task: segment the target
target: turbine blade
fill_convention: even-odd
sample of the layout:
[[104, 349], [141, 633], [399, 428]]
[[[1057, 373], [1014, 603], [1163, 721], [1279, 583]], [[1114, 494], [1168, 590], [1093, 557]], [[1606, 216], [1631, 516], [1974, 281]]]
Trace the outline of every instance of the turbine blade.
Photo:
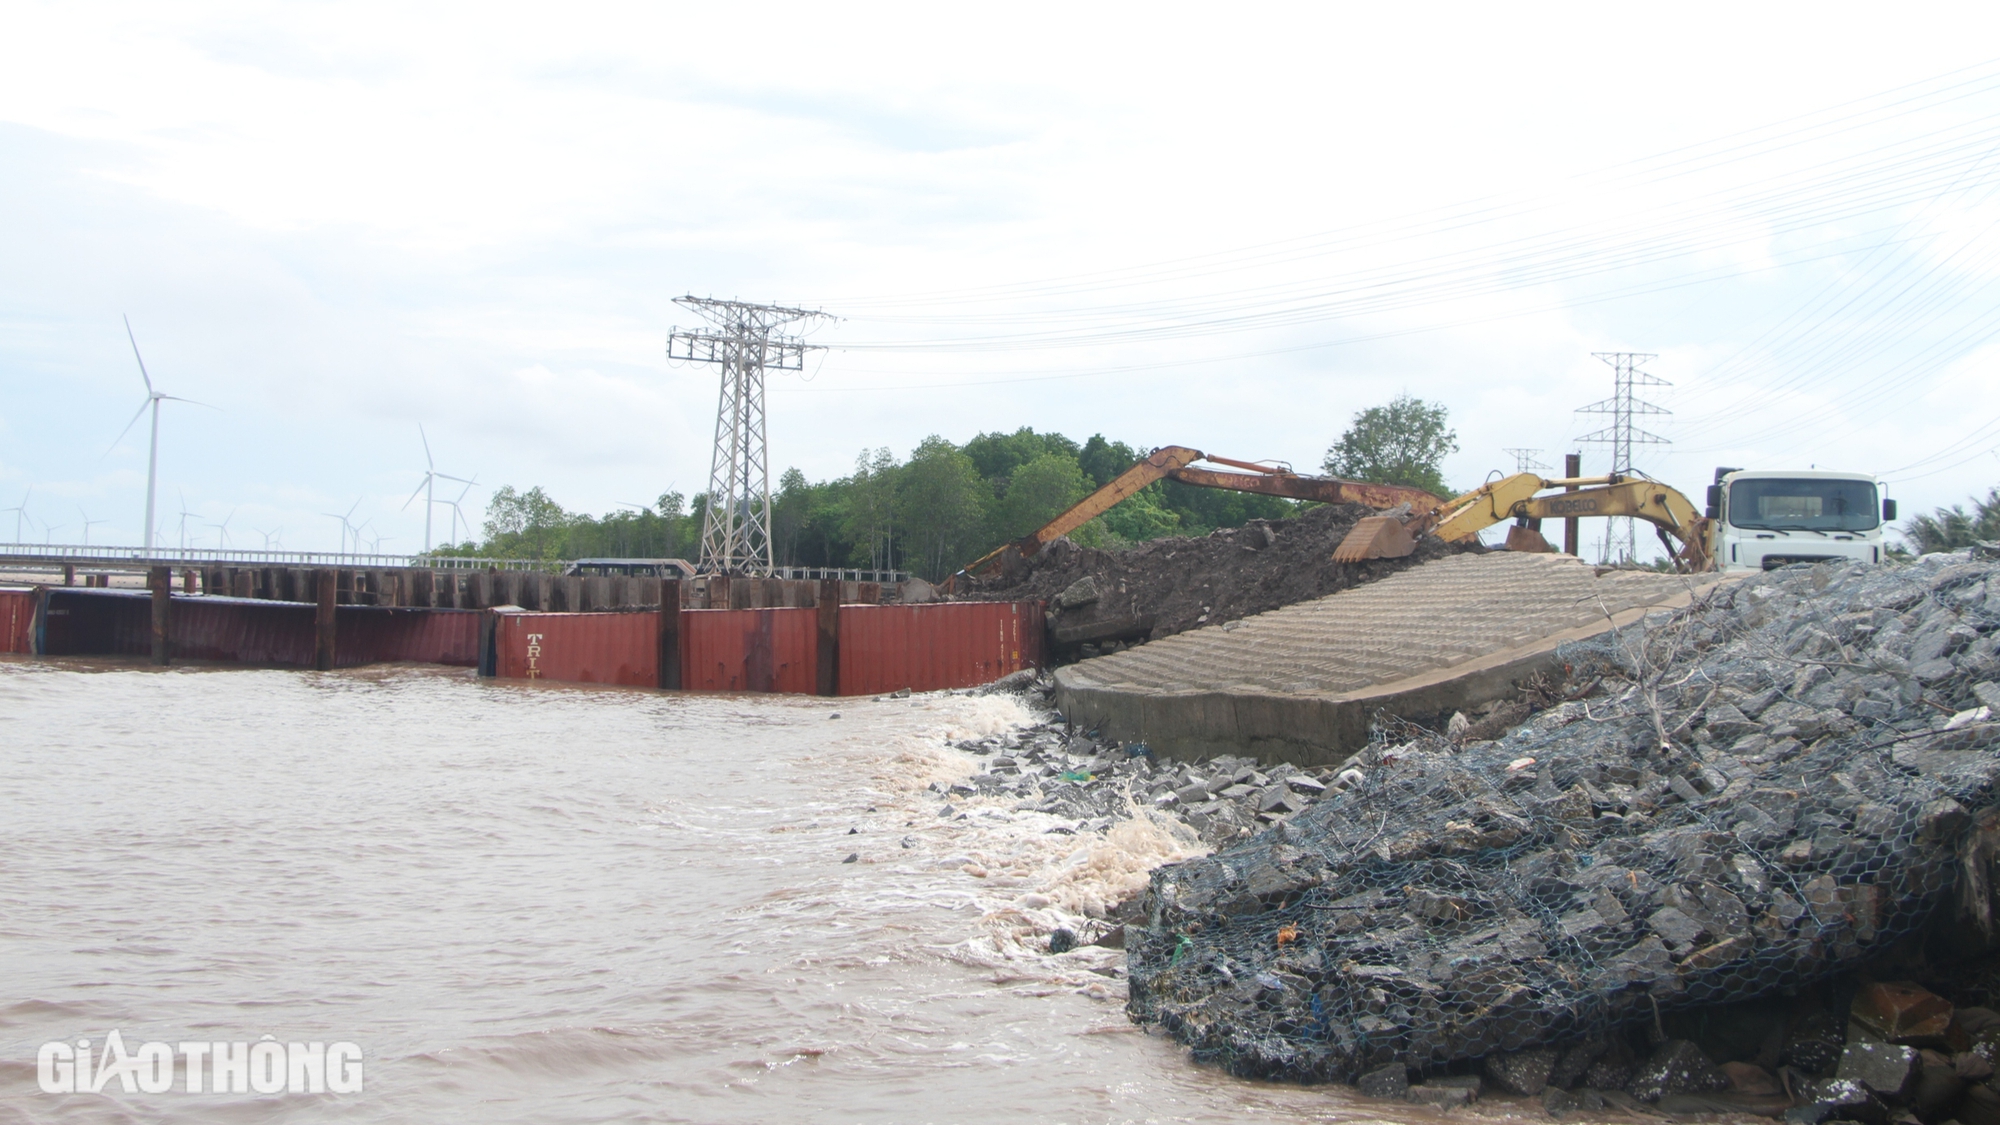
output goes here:
[[428, 473], [426, 478], [418, 485], [416, 489], [406, 501], [400, 510], [407, 510], [408, 506], [421, 494], [429, 483], [430, 483]]
[[107, 448], [106, 457], [116, 446], [144, 414], [148, 408], [153, 405], [153, 399], [149, 397], [142, 404], [139, 410], [122, 430], [111, 446]]
[[158, 399], [184, 402], [193, 405], [222, 412], [222, 408], [196, 400], [188, 399], [183, 397], [164, 394], [156, 394]]
[[419, 423], [420, 435], [426, 453], [427, 467], [434, 470], [434, 462], [431, 452], [428, 447], [427, 436], [424, 432], [421, 422]]
[[136, 339], [129, 323], [129, 316], [121, 314], [128, 332], [128, 338], [131, 342], [141, 373], [150, 397], [155, 392], [148, 373], [143, 362], [143, 358], [136, 343]]

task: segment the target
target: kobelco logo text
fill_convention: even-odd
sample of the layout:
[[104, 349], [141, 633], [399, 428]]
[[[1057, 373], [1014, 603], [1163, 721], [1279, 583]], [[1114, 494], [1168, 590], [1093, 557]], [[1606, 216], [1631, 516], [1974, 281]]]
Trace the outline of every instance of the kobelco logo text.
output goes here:
[[1544, 501], [1544, 509], [1551, 515], [1589, 514], [1598, 511], [1598, 503], [1596, 499], [1567, 500], [1559, 497], [1551, 497]]
[[280, 1042], [267, 1035], [254, 1042], [146, 1042], [129, 1051], [119, 1030], [113, 1030], [95, 1048], [89, 1038], [42, 1043], [37, 1053], [37, 1078], [40, 1089], [48, 1093], [102, 1093], [114, 1081], [123, 1093], [164, 1093], [175, 1088], [177, 1075], [183, 1079], [179, 1087], [187, 1093], [361, 1093], [363, 1086], [363, 1051], [352, 1042]]

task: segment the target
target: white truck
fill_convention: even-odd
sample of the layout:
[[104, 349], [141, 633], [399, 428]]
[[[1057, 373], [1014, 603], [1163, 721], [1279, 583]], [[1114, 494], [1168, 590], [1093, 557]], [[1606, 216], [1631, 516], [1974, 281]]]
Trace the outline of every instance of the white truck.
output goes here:
[[1715, 565], [1724, 570], [1769, 569], [1794, 563], [1844, 559], [1881, 563], [1888, 547], [1883, 536], [1887, 522], [1896, 519], [1896, 500], [1882, 498], [1880, 480], [1868, 474], [1814, 471], [1771, 471], [1718, 468], [1707, 496], [1706, 515], [1713, 520]]

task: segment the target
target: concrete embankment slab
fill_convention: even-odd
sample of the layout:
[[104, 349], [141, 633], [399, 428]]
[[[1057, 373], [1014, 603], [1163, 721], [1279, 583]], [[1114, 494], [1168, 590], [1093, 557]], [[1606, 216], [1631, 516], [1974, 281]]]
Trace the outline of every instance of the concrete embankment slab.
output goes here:
[[1557, 662], [1556, 646], [1629, 621], [1652, 609], [1679, 606], [1719, 576], [1620, 571], [1603, 574], [1572, 556], [1500, 552], [1439, 559], [1368, 585], [1219, 626], [1200, 629], [1058, 670], [1057, 703], [1073, 722], [1113, 738], [1144, 741], [1161, 754], [1188, 759], [1239, 753], [1309, 765], [1339, 763], [1365, 743], [1370, 717], [1379, 709], [1424, 722], [1510, 694], [1524, 678]]

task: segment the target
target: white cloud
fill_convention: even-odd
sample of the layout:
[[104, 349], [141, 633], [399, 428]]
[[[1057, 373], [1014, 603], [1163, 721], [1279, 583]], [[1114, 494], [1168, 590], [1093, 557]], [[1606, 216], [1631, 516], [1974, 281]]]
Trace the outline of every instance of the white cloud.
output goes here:
[[[416, 423], [486, 483], [543, 484], [567, 504], [591, 509], [706, 481], [713, 376], [665, 365], [662, 346], [682, 292], [812, 304], [854, 318], [818, 338], [830, 345], [976, 329], [867, 319], [893, 309], [860, 298], [1029, 283], [1214, 254], [1488, 198], [1525, 201], [1541, 210], [1359, 249], [1204, 270], [1129, 292], [1034, 290], [953, 310], [1016, 319], [976, 331], [1105, 323], [1092, 305], [1166, 301], [1181, 315], [1296, 296], [1332, 274], [1407, 278], [1474, 244], [1541, 246], [1571, 230], [1576, 259], [1682, 216], [1698, 253], [1565, 280], [1514, 274], [1495, 248], [1477, 287], [1428, 303], [1251, 331], [1035, 351], [829, 352], [815, 380], [773, 380], [773, 460], [822, 476], [848, 471], [856, 449], [1021, 425], [1315, 463], [1351, 413], [1403, 388], [1450, 404], [1465, 449], [1448, 468], [1465, 483], [1504, 463], [1501, 446], [1542, 447], [1551, 463], [1585, 426], [1570, 411], [1609, 390], [1594, 350], [1658, 351], [1678, 447], [1658, 463], [1685, 490], [1700, 488], [1714, 457], [1804, 457], [1878, 470], [1904, 463], [1906, 443], [1945, 444], [1984, 418], [1975, 360], [1924, 365], [1923, 349], [1957, 327], [1915, 315], [1866, 364], [1811, 350], [1865, 331], [1830, 306], [1796, 333], [1770, 335], [1828, 284], [1866, 286], [1883, 261], [1813, 247], [1873, 230], [1862, 215], [1782, 234], [1757, 207], [1696, 214], [1704, 205], [1953, 121], [1989, 117], [1991, 94], [1697, 174], [1574, 178], [1975, 64], [1995, 17], [1979, 7], [1847, 20], [1820, 7], [1518, 10], [1161, 7], [853, 10], [343, 6], [39, 6], [16, 8], [0, 63], [0, 239], [14, 268], [0, 280], [0, 482], [101, 498], [115, 522], [93, 533], [138, 539], [143, 447], [103, 455], [137, 390], [117, 315], [130, 311], [163, 384], [224, 408], [171, 417], [163, 431], [162, 479], [208, 513], [285, 526], [288, 546], [333, 545], [334, 524], [317, 513], [362, 501], [405, 544], [421, 537], [421, 517], [398, 508], [422, 468]], [[1992, 271], [1988, 196], [1916, 215], [1909, 254], [1971, 284]], [[1773, 421], [1818, 405], [1824, 426], [1765, 442]], [[1911, 483], [1906, 498], [1943, 501], [1966, 490], [1951, 476]], [[1866, 397], [1884, 371], [1908, 376], [1897, 394]], [[1736, 280], [1683, 284], [1700, 269]]]

